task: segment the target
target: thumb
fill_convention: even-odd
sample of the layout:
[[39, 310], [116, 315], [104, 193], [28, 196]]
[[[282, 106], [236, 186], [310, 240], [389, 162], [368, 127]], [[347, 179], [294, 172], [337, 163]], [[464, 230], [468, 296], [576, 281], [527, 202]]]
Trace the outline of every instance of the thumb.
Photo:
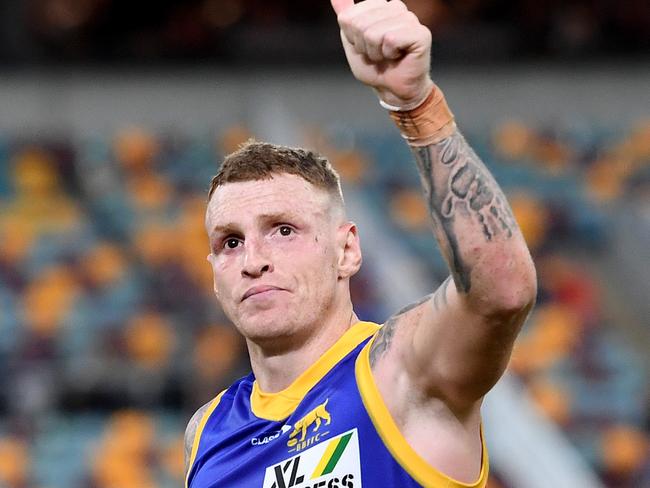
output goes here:
[[333, 9], [338, 16], [341, 13], [345, 10], [354, 5], [354, 0], [331, 0], [331, 4]]

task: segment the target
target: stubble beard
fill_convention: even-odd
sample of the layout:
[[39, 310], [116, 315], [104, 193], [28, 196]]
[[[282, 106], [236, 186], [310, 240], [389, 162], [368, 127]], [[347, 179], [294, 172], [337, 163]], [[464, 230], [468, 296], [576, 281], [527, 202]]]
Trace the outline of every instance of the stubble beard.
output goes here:
[[270, 353], [277, 354], [298, 349], [306, 343], [313, 335], [325, 317], [329, 304], [321, 302], [310, 305], [298, 305], [299, 309], [274, 309], [272, 313], [260, 315], [235, 322], [236, 327], [245, 338]]

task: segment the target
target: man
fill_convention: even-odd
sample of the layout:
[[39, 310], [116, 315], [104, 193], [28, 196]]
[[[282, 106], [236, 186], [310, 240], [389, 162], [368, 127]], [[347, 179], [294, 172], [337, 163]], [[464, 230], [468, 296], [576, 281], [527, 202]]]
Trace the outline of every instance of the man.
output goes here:
[[346, 217], [337, 177], [325, 159], [302, 150], [252, 142], [227, 158], [212, 184], [206, 218], [212, 251], [208, 258], [214, 273], [214, 290], [224, 310], [247, 341], [253, 371], [196, 412], [186, 430], [187, 486], [194, 488], [221, 487], [445, 487], [486, 486], [487, 456], [481, 434], [480, 403], [505, 369], [514, 339], [536, 298], [535, 268], [502, 191], [456, 128], [441, 92], [429, 78], [430, 33], [400, 1], [368, 0], [354, 5], [353, 0], [330, 0], [338, 18], [344, 50], [354, 76], [374, 89], [414, 152], [436, 236], [452, 275], [431, 295], [397, 313], [382, 326], [357, 320], [350, 298], [349, 281], [362, 264], [357, 228]]

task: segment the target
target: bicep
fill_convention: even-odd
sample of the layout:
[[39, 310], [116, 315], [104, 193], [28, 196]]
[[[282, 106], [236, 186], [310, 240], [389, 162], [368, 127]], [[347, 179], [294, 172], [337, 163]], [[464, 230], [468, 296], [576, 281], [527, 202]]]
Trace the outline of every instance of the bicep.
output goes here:
[[378, 350], [392, 348], [391, 367], [404, 368], [412, 386], [426, 396], [439, 397], [452, 407], [465, 408], [475, 403], [496, 383], [507, 365], [514, 340], [530, 308], [488, 315], [475, 312], [475, 307], [468, 306], [464, 295], [459, 293], [452, 278], [448, 278], [434, 293], [405, 312], [389, 319], [384, 327], [391, 325], [381, 335]]
[[412, 351], [410, 369], [422, 378], [423, 386], [435, 390], [449, 402], [462, 407], [477, 401], [491, 389], [503, 373], [509, 360], [514, 341], [529, 311], [530, 305], [518, 310], [504, 310], [485, 313], [468, 304], [466, 295], [458, 291], [453, 280], [448, 279], [439, 289], [417, 319], [413, 327], [413, 335], [410, 347]]

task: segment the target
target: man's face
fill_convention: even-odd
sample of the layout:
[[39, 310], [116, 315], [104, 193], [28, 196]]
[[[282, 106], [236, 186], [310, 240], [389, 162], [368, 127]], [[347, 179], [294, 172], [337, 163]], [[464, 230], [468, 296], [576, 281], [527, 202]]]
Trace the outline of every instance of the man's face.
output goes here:
[[256, 343], [271, 343], [308, 331], [322, 320], [336, 300], [337, 289], [340, 289], [340, 269], [347, 230], [340, 215], [332, 212], [329, 195], [298, 176], [281, 173], [268, 180], [228, 183], [217, 188], [208, 206], [206, 224], [212, 253], [207, 257], [213, 269], [215, 292], [223, 309], [244, 336]]

